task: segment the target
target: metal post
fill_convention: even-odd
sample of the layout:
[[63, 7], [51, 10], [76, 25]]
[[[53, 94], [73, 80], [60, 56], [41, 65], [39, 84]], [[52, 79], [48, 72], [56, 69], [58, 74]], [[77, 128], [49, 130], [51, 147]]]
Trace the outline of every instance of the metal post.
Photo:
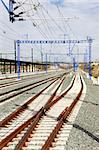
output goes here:
[[84, 55], [84, 71], [86, 71], [86, 52]]
[[30, 71], [30, 63], [29, 65], [29, 73]]
[[91, 49], [92, 43], [92, 39], [88, 37], [89, 49], [89, 68], [88, 66], [89, 72], [89, 78], [91, 79], [92, 74], [91, 63]]
[[10, 75], [12, 71], [12, 64], [10, 60]]
[[69, 41], [69, 56], [71, 53], [71, 48], [70, 45], [71, 47], [70, 43], [70, 39]]
[[17, 68], [16, 61], [16, 41], [14, 39], [14, 48], [15, 60], [15, 74], [17, 72]]
[[41, 50], [41, 62], [43, 62], [43, 54]]
[[28, 72], [28, 64], [26, 62], [26, 72]]
[[88, 69], [88, 58], [89, 60], [88, 55], [88, 50], [86, 48], [86, 69]]
[[40, 45], [41, 53], [41, 62], [43, 62], [43, 57], [42, 48], [42, 44]]
[[42, 69], [43, 71], [43, 54], [41, 50], [41, 57]]
[[6, 63], [4, 59], [4, 69], [3, 70], [5, 75], [6, 72], [6, 68], [5, 70]]
[[33, 71], [33, 48], [31, 48], [31, 52], [32, 64], [32, 73]]
[[20, 41], [18, 39], [17, 44], [17, 60], [18, 72], [18, 79], [20, 79]]
[[47, 53], [46, 55], [46, 75], [47, 73], [48, 68], [47, 63]]
[[73, 67], [75, 73], [75, 58], [73, 56]]
[[23, 66], [23, 74], [24, 72], [24, 62], [22, 66]]
[[2, 60], [2, 53], [0, 53], [0, 57]]

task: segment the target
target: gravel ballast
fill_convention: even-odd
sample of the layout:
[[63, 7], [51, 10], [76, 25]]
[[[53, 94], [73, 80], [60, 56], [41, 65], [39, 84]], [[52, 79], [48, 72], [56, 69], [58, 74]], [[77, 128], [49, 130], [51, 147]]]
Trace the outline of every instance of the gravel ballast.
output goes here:
[[[20, 106], [26, 101], [27, 101], [27, 99], [33, 96], [37, 93], [43, 88], [49, 84], [49, 82], [47, 82], [47, 83], [34, 88], [28, 91], [23, 93], [20, 95], [13, 98], [12, 98], [6, 102], [2, 105], [0, 105], [0, 120], [4, 119], [4, 118]], [[63, 91], [69, 84], [71, 80], [71, 77], [68, 76], [68, 78], [67, 76], [64, 82], [65, 82], [65, 85], [63, 85], [61, 90]], [[50, 92], [52, 91], [49, 90], [47, 94], [52, 94]]]
[[87, 86], [87, 92], [84, 100], [78, 114], [74, 123], [68, 139], [66, 143], [64, 150], [99, 150], [99, 86], [94, 85], [91, 83], [93, 82], [88, 79], [84, 77], [85, 82]]

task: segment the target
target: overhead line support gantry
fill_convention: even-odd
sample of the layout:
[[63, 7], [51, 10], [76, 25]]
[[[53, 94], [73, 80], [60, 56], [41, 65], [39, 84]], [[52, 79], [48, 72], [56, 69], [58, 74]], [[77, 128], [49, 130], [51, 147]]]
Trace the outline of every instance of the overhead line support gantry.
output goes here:
[[[23, 44], [68, 44], [72, 43], [76, 44], [83, 43], [88, 43], [89, 45], [88, 44], [89, 54], [89, 76], [91, 76], [92, 75], [91, 70], [91, 57], [92, 45], [93, 39], [91, 37], [87, 37], [87, 39], [85, 40], [18, 40], [16, 41], [17, 47], [17, 52], [18, 66], [18, 79], [20, 79], [20, 45]], [[71, 55], [70, 50], [69, 51], [69, 55]]]

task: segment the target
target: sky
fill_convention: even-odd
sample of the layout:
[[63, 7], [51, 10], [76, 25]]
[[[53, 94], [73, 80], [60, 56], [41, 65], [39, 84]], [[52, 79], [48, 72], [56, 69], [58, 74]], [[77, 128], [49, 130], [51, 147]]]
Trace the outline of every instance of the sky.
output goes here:
[[[17, 14], [22, 11], [26, 12], [22, 17], [26, 19], [27, 20], [22, 22], [16, 21], [13, 23], [9, 22], [9, 15], [8, 13], [0, 1], [0, 35], [0, 57], [10, 58], [14, 58], [14, 40], [21, 39], [32, 39], [36, 40], [47, 39], [75, 39], [79, 40], [82, 39], [86, 39], [88, 35], [89, 36], [93, 38], [92, 51], [92, 60], [99, 60], [99, 0], [17, 0], [17, 6], [19, 1], [21, 3], [25, 3], [20, 7], [14, 12]], [[51, 55], [50, 54], [49, 59], [54, 59], [54, 61], [60, 61], [64, 60], [71, 61], [71, 58], [65, 55], [65, 53], [68, 53], [68, 45], [22, 45], [21, 48], [21, 60], [31, 60], [31, 48], [33, 48], [34, 52], [34, 60], [38, 62], [41, 58], [41, 50], [43, 53], [45, 59], [45, 53], [54, 53], [57, 55]], [[85, 53], [87, 48], [88, 51], [88, 44], [80, 44], [75, 46], [73, 50], [74, 53]], [[82, 55], [78, 58], [76, 54], [76, 56], [78, 61], [83, 60], [84, 60], [84, 56]], [[4, 1], [8, 7], [8, 0], [4, 0]], [[61, 54], [59, 58], [59, 53]]]

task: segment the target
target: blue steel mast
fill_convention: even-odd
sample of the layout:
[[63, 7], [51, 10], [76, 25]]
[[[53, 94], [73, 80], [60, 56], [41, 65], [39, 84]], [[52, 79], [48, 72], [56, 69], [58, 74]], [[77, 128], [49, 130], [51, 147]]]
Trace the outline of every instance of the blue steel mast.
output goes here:
[[[18, 55], [18, 78], [20, 78], [20, 44], [67, 44], [65, 43], [69, 44], [73, 44], [72, 51], [76, 43], [78, 44], [81, 43], [88, 43], [89, 45], [89, 68], [88, 66], [89, 70], [89, 75], [91, 76], [92, 75], [91, 66], [91, 48], [93, 40], [94, 39], [92, 39], [89, 37], [88, 36], [86, 40], [18, 40], [16, 41], [17, 45]], [[47, 54], [46, 56], [46, 63], [47, 61]], [[46, 64], [46, 69], [47, 67], [47, 62]], [[74, 61], [75, 63], [75, 60]]]
[[92, 54], [91, 50], [92, 52], [92, 45], [93, 39], [92, 39], [89, 37], [87, 37], [87, 38], [89, 45], [89, 63], [88, 67], [89, 71], [89, 76], [91, 80], [92, 72], [91, 65], [92, 59], [91, 54]]

